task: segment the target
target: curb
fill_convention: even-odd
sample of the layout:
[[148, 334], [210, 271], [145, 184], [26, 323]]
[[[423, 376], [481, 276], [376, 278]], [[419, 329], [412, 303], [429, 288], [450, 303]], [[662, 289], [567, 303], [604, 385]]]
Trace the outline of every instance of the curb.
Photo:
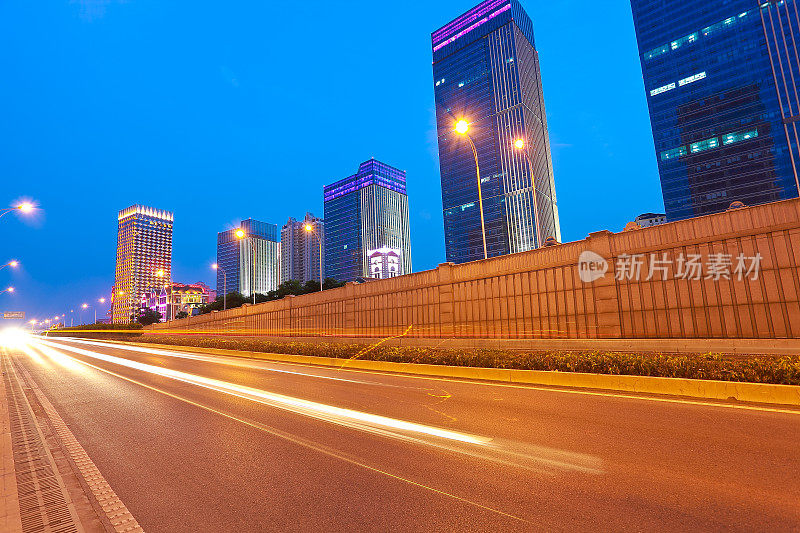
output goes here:
[[677, 396], [715, 400], [735, 401], [795, 406], [800, 406], [800, 386], [660, 377], [599, 374], [470, 367], [331, 358], [325, 357], [240, 351], [232, 350], [118, 341], [103, 341], [106, 342], [147, 347], [161, 347], [178, 351], [249, 358], [253, 359], [359, 370], [387, 372], [438, 377], [481, 380], [524, 384], [605, 390], [623, 392]]

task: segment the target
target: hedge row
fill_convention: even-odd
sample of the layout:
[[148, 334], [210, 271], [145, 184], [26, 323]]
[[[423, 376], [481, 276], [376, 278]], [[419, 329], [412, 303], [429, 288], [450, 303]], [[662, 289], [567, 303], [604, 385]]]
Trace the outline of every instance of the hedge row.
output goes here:
[[601, 352], [519, 351], [479, 349], [446, 349], [419, 347], [372, 346], [368, 344], [282, 342], [253, 338], [200, 337], [157, 335], [146, 335], [138, 341], [161, 344], [341, 358], [357, 358], [369, 360], [461, 366], [628, 375], [685, 378], [796, 385], [800, 385], [800, 356], [728, 356], [716, 354], [694, 354], [690, 355]]

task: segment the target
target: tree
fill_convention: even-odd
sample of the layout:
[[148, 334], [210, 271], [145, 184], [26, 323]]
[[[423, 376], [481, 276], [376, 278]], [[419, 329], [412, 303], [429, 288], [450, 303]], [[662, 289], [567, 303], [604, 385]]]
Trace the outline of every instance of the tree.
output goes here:
[[162, 316], [159, 312], [150, 308], [142, 308], [137, 321], [144, 326], [151, 325], [160, 321]]
[[175, 316], [176, 319], [181, 319], [186, 318], [189, 316], [187, 311], [179, 311]]

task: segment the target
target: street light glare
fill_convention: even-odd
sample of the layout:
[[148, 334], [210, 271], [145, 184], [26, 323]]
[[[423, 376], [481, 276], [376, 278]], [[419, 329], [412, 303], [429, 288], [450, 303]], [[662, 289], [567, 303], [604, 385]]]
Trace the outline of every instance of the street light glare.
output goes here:
[[306, 224], [304, 227], [305, 231], [310, 232], [314, 229], [312, 227], [310, 224]]
[[12, 267], [17, 267], [19, 263], [15, 260], [13, 260], [9, 262], [8, 265]]
[[244, 238], [245, 236], [246, 235], [244, 230], [242, 229], [237, 229], [235, 232], [235, 236], [240, 239]]
[[84, 309], [88, 308], [88, 304], [85, 303], [80, 306]]
[[467, 133], [468, 132], [470, 127], [469, 123], [466, 120], [462, 119], [458, 121], [457, 122], [455, 128], [456, 132], [463, 135]]
[[30, 213], [34, 208], [33, 204], [29, 202], [24, 202], [20, 204], [16, 207], [19, 209], [24, 213]]
[[10, 287], [6, 290], [9, 292], [13, 293], [15, 289], [13, 288], [15, 287]]
[[514, 142], [514, 146], [518, 149], [524, 149], [525, 145], [525, 141], [522, 139], [518, 139]]
[[217, 263], [213, 263], [211, 266], [212, 269], [216, 270], [218, 269], [218, 265]]
[[106, 299], [104, 298], [100, 298], [98, 301], [101, 303], [105, 303], [106, 301]]

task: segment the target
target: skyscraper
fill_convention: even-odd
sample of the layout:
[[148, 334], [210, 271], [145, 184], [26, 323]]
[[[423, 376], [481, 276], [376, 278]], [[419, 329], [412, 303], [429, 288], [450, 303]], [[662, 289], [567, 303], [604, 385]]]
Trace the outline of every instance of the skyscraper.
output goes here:
[[[324, 240], [325, 236], [323, 219], [318, 218], [307, 212], [303, 221], [298, 221], [291, 217], [281, 230], [281, 281], [296, 280], [302, 283], [312, 280], [320, 280], [320, 270], [324, 279]], [[320, 239], [322, 243], [322, 266], [320, 266]], [[312, 231], [305, 230], [306, 226], [310, 226]]]
[[731, 0], [712, 2], [686, 2], [682, 0], [631, 0], [666, 213], [669, 221], [725, 211], [734, 200], [751, 205], [797, 196], [798, 137], [800, 64], [796, 50], [800, 35], [800, 20], [796, 5], [779, 0]]
[[359, 165], [357, 173], [324, 188], [325, 252], [326, 277], [331, 277], [339, 281], [351, 281], [357, 277], [370, 277], [370, 257], [374, 251], [386, 248], [393, 250], [399, 257], [399, 267], [395, 275], [409, 274], [412, 268], [410, 251], [409, 214], [405, 172], [373, 159]]
[[218, 233], [217, 252], [217, 293], [221, 295], [227, 293], [238, 292], [246, 296], [252, 296], [253, 292], [264, 294], [277, 288], [279, 281], [279, 265], [280, 245], [277, 238], [277, 225], [248, 219], [242, 221], [239, 227]]
[[118, 213], [118, 233], [114, 290], [112, 294], [112, 319], [114, 323], [126, 323], [135, 321], [142, 295], [153, 290], [159, 291], [171, 281], [171, 265], [173, 213], [140, 205], [134, 205]]
[[[458, 263], [484, 258], [479, 195], [475, 159], [468, 139], [454, 131], [455, 123], [462, 119], [470, 123], [469, 135], [474, 143], [479, 165], [488, 257], [530, 250], [539, 246], [549, 236], [561, 241], [549, 139], [538, 56], [534, 43], [533, 24], [517, 0], [487, 0], [432, 33], [433, 68], [447, 261]], [[513, 143], [520, 139], [525, 148], [517, 149]]]

